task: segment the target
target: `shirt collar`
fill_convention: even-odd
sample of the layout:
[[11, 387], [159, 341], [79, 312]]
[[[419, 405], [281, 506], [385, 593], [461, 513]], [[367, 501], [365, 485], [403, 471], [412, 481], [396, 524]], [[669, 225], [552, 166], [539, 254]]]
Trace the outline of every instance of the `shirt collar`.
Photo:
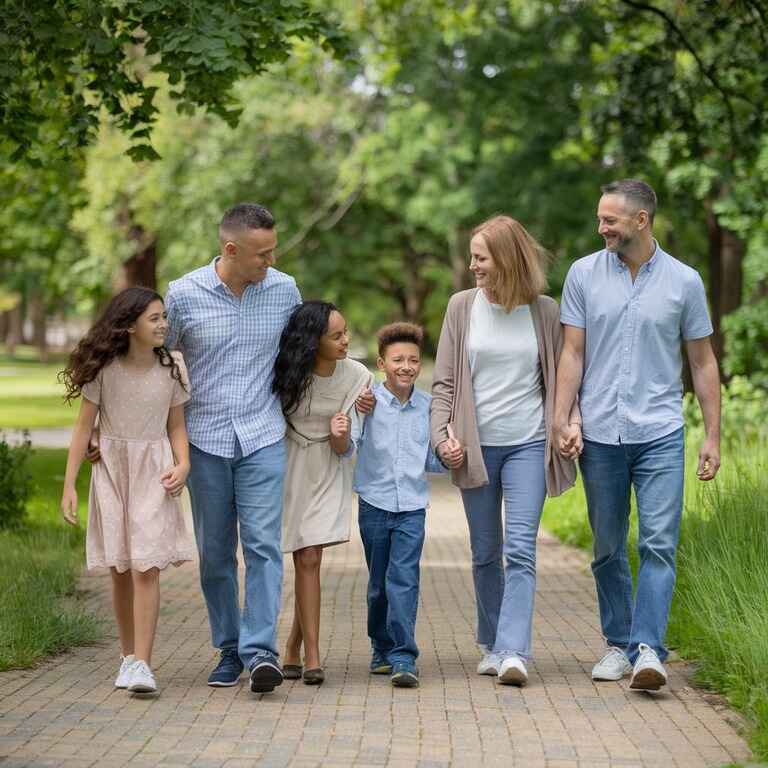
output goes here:
[[[206, 286], [214, 289], [232, 294], [228, 287], [221, 279], [216, 269], [217, 262], [222, 258], [217, 254], [209, 264], [205, 272]], [[265, 278], [257, 283], [250, 283], [246, 285], [246, 292], [250, 287], [259, 290], [272, 280], [273, 276], [273, 271], [271, 267], [267, 272]]]
[[[645, 267], [647, 271], [652, 271], [661, 260], [661, 256], [664, 252], [659, 245], [655, 238], [653, 240], [654, 246], [654, 250], [649, 260], [645, 262], [641, 267]], [[627, 266], [615, 251], [608, 251], [616, 268], [620, 270], [627, 269]]]
[[393, 406], [402, 407], [408, 405], [411, 407], [415, 407], [415, 397], [416, 389], [413, 385], [411, 393], [407, 401], [401, 404], [400, 399], [386, 388], [383, 382], [380, 382], [375, 385], [374, 390], [379, 393], [384, 401]]

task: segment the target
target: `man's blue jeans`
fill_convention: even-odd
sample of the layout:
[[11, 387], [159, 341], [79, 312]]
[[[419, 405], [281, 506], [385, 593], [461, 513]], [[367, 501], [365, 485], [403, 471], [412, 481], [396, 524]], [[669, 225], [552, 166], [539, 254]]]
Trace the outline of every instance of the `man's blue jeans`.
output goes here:
[[[188, 480], [197, 546], [200, 559], [200, 580], [209, 615], [213, 645], [221, 649], [236, 649], [247, 668], [254, 656], [269, 652], [277, 655], [276, 630], [281, 598], [283, 567], [281, 547], [283, 490], [286, 461], [285, 445], [283, 439], [244, 457], [237, 443], [234, 458], [217, 457], [190, 445], [191, 469]], [[238, 524], [245, 566], [245, 601], [241, 615], [239, 604], [237, 560]]]
[[368, 610], [368, 632], [373, 648], [385, 656], [392, 665], [400, 662], [413, 663], [419, 653], [415, 638], [415, 627], [418, 603], [420, 574], [419, 565], [424, 540], [425, 522], [425, 509], [392, 513], [375, 507], [359, 497], [358, 521], [369, 572], [367, 596]]
[[[586, 493], [589, 517], [594, 539], [594, 558], [592, 569], [595, 578], [603, 634], [608, 644], [625, 650], [630, 661], [635, 663], [640, 642], [651, 646], [663, 662], [667, 655], [664, 641], [675, 580], [675, 559], [683, 500], [684, 474], [684, 436], [681, 428], [668, 435], [648, 443], [611, 445], [584, 440], [583, 452], [579, 462]], [[640, 564], [634, 601], [627, 549], [631, 486], [635, 487], [639, 526], [638, 548]]]
[[[477, 642], [503, 655], [516, 654], [523, 658], [530, 658], [536, 577], [536, 540], [545, 495], [544, 440], [510, 446], [481, 446], [482, 453], [489, 480], [488, 485], [461, 491], [469, 529], [478, 620]], [[501, 518], [502, 497], [504, 502], [504, 527]]]

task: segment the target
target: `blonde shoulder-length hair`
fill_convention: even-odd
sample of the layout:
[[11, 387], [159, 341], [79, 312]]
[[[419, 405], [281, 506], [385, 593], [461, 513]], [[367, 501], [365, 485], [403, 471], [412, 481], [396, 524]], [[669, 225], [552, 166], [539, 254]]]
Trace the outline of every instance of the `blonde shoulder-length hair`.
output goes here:
[[472, 236], [481, 235], [493, 259], [496, 270], [495, 279], [490, 287], [493, 298], [508, 311], [517, 306], [531, 303], [546, 290], [547, 284], [546, 270], [549, 254], [528, 232], [517, 220], [505, 215], [497, 215], [483, 222], [472, 230]]

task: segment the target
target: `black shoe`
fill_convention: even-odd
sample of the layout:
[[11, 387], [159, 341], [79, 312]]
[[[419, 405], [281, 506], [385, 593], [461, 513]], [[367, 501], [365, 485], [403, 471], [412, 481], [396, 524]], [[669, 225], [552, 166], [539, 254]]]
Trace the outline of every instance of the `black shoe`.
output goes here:
[[397, 687], [414, 688], [419, 686], [419, 680], [417, 668], [414, 664], [410, 663], [401, 662], [393, 664], [393, 671], [390, 679], [393, 686]]
[[237, 649], [222, 649], [221, 656], [218, 665], [211, 673], [208, 679], [208, 685], [214, 687], [230, 687], [236, 685], [244, 668], [243, 664], [239, 657]]
[[250, 668], [250, 677], [251, 691], [255, 693], [265, 693], [273, 691], [275, 687], [281, 685], [284, 679], [282, 671], [276, 657], [270, 653], [258, 654], [253, 658]]

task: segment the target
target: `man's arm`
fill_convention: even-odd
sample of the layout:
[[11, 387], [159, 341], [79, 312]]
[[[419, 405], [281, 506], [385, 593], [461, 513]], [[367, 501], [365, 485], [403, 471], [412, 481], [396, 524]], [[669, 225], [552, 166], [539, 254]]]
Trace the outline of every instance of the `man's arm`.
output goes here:
[[574, 406], [583, 376], [585, 336], [585, 329], [565, 324], [563, 330], [563, 345], [557, 369], [555, 404], [553, 418], [553, 431], [556, 444], [561, 452], [566, 452], [570, 455], [571, 448], [581, 441], [581, 424], [573, 420], [578, 411]]
[[693, 380], [694, 389], [701, 408], [705, 431], [705, 438], [699, 453], [699, 460], [697, 475], [701, 480], [710, 480], [714, 478], [720, 466], [720, 415], [721, 407], [719, 369], [711, 346], [710, 337], [686, 341], [686, 349]]

